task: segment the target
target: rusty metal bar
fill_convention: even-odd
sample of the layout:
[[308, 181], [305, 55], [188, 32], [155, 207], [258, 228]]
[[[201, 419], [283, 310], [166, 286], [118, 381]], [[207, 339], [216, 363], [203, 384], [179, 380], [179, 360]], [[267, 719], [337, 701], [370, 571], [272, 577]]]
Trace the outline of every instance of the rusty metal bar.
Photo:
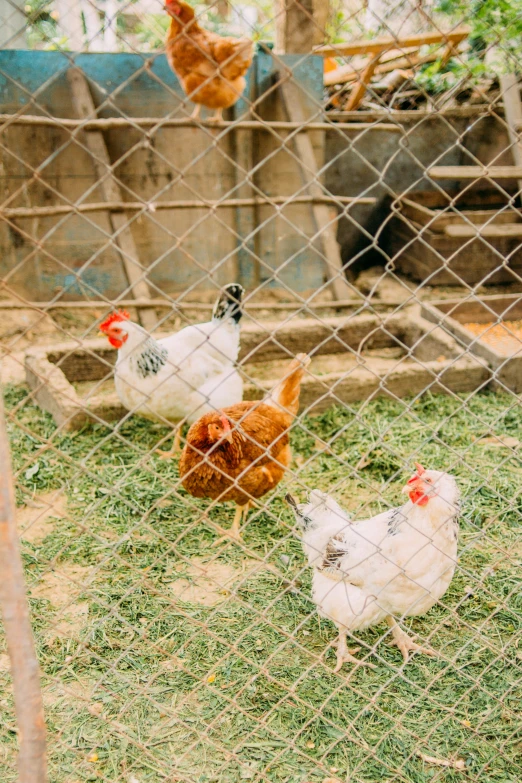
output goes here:
[[42, 696], [40, 688], [39, 666], [36, 656], [31, 626], [16, 524], [10, 453], [7, 438], [3, 402], [0, 396], [0, 569], [2, 576], [0, 580], [0, 603], [9, 653], [19, 740], [18, 768], [19, 772], [19, 783], [47, 783], [46, 738]]

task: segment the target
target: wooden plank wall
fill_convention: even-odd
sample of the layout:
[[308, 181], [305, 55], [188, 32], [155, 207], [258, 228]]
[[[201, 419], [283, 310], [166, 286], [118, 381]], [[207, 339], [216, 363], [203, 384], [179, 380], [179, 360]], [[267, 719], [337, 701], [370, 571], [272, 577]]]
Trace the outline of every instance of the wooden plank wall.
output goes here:
[[[274, 219], [256, 235], [252, 236], [257, 210], [248, 207], [244, 213], [231, 206], [212, 214], [204, 208], [151, 212], [135, 217], [131, 227], [141, 262], [150, 268], [149, 278], [153, 296], [196, 288], [212, 289], [238, 276], [250, 287], [260, 281], [273, 288], [280, 284], [270, 272], [284, 266], [281, 279], [295, 291], [312, 290], [322, 283], [324, 270], [320, 254], [310, 246], [307, 237], [313, 233], [310, 205], [298, 205], [284, 211], [295, 226], [304, 227], [305, 237], [281, 218]], [[87, 76], [100, 117], [127, 116], [183, 116], [184, 95], [164, 56], [148, 57], [132, 54], [88, 54], [72, 56], [57, 52], [4, 51], [0, 53], [0, 111], [73, 117], [70, 92], [65, 73], [75, 63]], [[138, 129], [107, 131], [105, 138], [117, 177], [121, 180], [125, 200], [181, 200], [202, 197], [210, 200], [245, 195], [247, 186], [237, 168], [252, 162], [255, 148], [258, 160], [273, 151], [279, 143], [267, 133], [250, 134], [252, 149], [247, 148], [248, 139], [233, 140], [231, 132], [220, 139], [221, 130], [186, 127], [159, 130], [148, 141]], [[108, 243], [110, 224], [107, 214], [17, 220], [15, 226], [0, 222], [0, 274], [28, 298], [47, 300], [63, 289], [65, 299], [119, 295], [127, 287], [117, 255]], [[69, 132], [47, 127], [36, 128], [13, 126], [2, 131], [0, 152], [3, 168], [0, 180], [0, 200], [7, 207], [70, 203], [85, 196], [85, 202], [102, 200], [82, 133], [73, 140]], [[273, 195], [292, 194], [301, 188], [299, 168], [287, 151], [280, 151], [263, 166], [255, 180], [259, 188]], [[254, 97], [271, 86], [281, 65], [266, 51], [257, 56], [245, 94]], [[322, 92], [322, 58], [310, 56], [294, 69], [294, 75], [319, 104]], [[274, 94], [260, 106], [266, 118], [283, 119]], [[29, 238], [44, 239], [43, 250], [35, 251]], [[281, 56], [291, 69], [302, 57]], [[249, 101], [243, 100], [235, 112], [248, 112]], [[266, 264], [256, 265], [251, 253], [257, 252]], [[274, 211], [264, 207], [258, 216], [263, 220]], [[32, 171], [42, 165], [40, 180], [34, 179]], [[317, 155], [324, 156], [324, 144], [317, 142]], [[251, 238], [242, 248], [238, 235]]]
[[[321, 242], [312, 239], [316, 231], [311, 204], [286, 206], [280, 216], [265, 223], [274, 212], [270, 206], [259, 206], [259, 242], [262, 252], [261, 282], [272, 287], [275, 270], [281, 283], [300, 291], [316, 289], [324, 283], [326, 277]], [[257, 96], [268, 96], [259, 103], [259, 112], [266, 120], [288, 120], [277, 86], [278, 81], [290, 79], [299, 85], [303, 106], [320, 121], [319, 110], [321, 98], [317, 91], [317, 83], [322, 84], [322, 63], [314, 56], [292, 55], [278, 55], [273, 57], [266, 51], [258, 54], [256, 66]], [[300, 167], [295, 157], [296, 153], [293, 141], [281, 143], [290, 136], [288, 132], [278, 131], [277, 134], [264, 133], [258, 135], [257, 160], [266, 161], [259, 170], [258, 179], [264, 191], [271, 195], [290, 196], [294, 194], [308, 195]], [[318, 165], [322, 167], [324, 160], [324, 133], [320, 131], [310, 132]]]

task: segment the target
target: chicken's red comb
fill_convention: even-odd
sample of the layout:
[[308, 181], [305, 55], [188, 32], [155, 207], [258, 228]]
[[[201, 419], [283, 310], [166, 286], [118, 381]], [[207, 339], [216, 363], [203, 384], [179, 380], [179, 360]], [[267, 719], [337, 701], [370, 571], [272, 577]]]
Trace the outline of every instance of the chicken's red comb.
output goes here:
[[106, 332], [113, 323], [131, 319], [128, 312], [124, 310], [119, 310], [115, 312], [110, 314], [106, 319], [100, 326], [100, 330]]
[[412, 485], [416, 483], [422, 476], [425, 471], [425, 468], [419, 463], [414, 463], [417, 472], [416, 475], [409, 479], [407, 483], [408, 485], [412, 484]]
[[223, 412], [220, 418], [221, 424], [222, 424], [224, 429], [227, 431], [231, 429], [231, 425], [229, 419]]

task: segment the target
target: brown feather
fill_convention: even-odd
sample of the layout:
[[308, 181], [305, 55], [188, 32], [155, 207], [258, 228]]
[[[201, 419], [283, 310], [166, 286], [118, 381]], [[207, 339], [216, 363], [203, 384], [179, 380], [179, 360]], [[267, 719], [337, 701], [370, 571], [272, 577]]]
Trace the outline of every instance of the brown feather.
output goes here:
[[[260, 498], [278, 485], [291, 461], [291, 453], [289, 441], [289, 429], [293, 416], [272, 404], [273, 395], [265, 402], [243, 402], [203, 416], [190, 427], [179, 465], [179, 471], [183, 486], [192, 496], [233, 501], [242, 506], [252, 498]], [[301, 360], [298, 369], [293, 361], [289, 367], [290, 375], [282, 384], [288, 383], [292, 399], [297, 398], [296, 411], [298, 406], [299, 384], [303, 369]], [[217, 441], [209, 436], [209, 426], [213, 425], [222, 430], [222, 418], [224, 414], [232, 425], [230, 434], [231, 443], [224, 437]]]
[[177, 2], [182, 9], [181, 16], [171, 19], [170, 27], [167, 35], [166, 52], [169, 64], [178, 77], [185, 92], [192, 101], [213, 109], [228, 108], [236, 103], [244, 91], [246, 84], [244, 76], [251, 64], [253, 56], [253, 45], [251, 40], [245, 39], [226, 38], [206, 30], [199, 25], [190, 6], [183, 2]]

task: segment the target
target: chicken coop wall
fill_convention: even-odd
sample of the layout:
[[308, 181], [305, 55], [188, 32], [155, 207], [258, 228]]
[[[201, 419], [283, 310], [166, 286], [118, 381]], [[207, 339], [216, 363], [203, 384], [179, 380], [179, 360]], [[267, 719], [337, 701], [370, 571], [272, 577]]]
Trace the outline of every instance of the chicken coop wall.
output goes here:
[[[349, 211], [355, 220], [340, 217], [337, 236], [348, 274], [355, 277], [361, 269], [373, 265], [382, 265], [390, 257], [389, 246], [374, 237], [389, 215], [390, 204], [399, 193], [404, 195], [418, 191], [440, 193], [447, 190], [458, 194], [461, 184], [458, 180], [433, 181], [426, 172], [434, 163], [455, 166], [462, 165], [472, 158], [485, 164], [493, 160], [500, 165], [510, 165], [512, 160], [507, 129], [501, 114], [490, 116], [482, 110], [469, 107], [466, 116], [459, 116], [459, 110], [437, 113], [421, 119], [412, 112], [410, 118], [402, 118], [401, 113], [393, 119], [403, 131], [401, 135], [390, 132], [379, 133], [379, 144], [370, 134], [361, 136], [352, 146], [348, 146], [335, 134], [327, 134], [325, 156], [330, 165], [326, 169], [325, 180], [328, 190], [340, 196], [368, 195], [376, 198], [377, 203], [373, 205], [356, 205]], [[516, 180], [504, 180], [503, 187], [507, 192], [516, 193]], [[467, 185], [467, 190], [480, 190], [489, 186], [478, 180]], [[376, 114], [356, 112], [370, 122]]]
[[[130, 226], [141, 263], [149, 269], [148, 280], [157, 291], [178, 292], [194, 286], [205, 289], [238, 277], [249, 287], [267, 282], [270, 287], [285, 285], [300, 291], [312, 291], [324, 282], [324, 264], [312, 220], [310, 204], [288, 204], [283, 218], [271, 219], [273, 207], [221, 207], [216, 215], [206, 207], [157, 211], [151, 221], [146, 205], [157, 199], [219, 201], [231, 194], [233, 198], [251, 198], [257, 193], [290, 198], [297, 192], [306, 193], [293, 152], [282, 149], [280, 133], [239, 130], [233, 133], [186, 127], [160, 129], [145, 140], [142, 130], [130, 128], [107, 130], [105, 136], [110, 158], [119, 162], [114, 171], [122, 186], [125, 200], [143, 202], [144, 210]], [[49, 300], [58, 290], [75, 300], [89, 287], [110, 298], [121, 295], [127, 285], [115, 249], [106, 239], [111, 232], [106, 212], [83, 217], [29, 219], [0, 227], [1, 268], [4, 274], [20, 266], [11, 279], [29, 299]], [[60, 128], [12, 126], [3, 130], [3, 199], [7, 199], [44, 162], [45, 180], [55, 187], [54, 194], [40, 182], [33, 182], [23, 197], [10, 200], [10, 206], [77, 202], [87, 190], [85, 201], [102, 201], [92, 160], [80, 134], [77, 143], [69, 144], [70, 132]], [[185, 98], [163, 55], [149, 61], [133, 54], [87, 54], [74, 57], [90, 83], [99, 117], [173, 117]], [[71, 65], [70, 57], [58, 52], [0, 51], [1, 111], [7, 114], [18, 112], [59, 117], [73, 117], [67, 72]], [[287, 120], [275, 83], [280, 78], [298, 83], [300, 98], [312, 118], [322, 97], [322, 57], [283, 55], [275, 62], [269, 50], [259, 51], [249, 72], [245, 99], [235, 105], [233, 117], [247, 117], [251, 105], [267, 120]], [[318, 131], [311, 134], [319, 166], [324, 159], [324, 134]], [[50, 231], [43, 253], [31, 245]], [[66, 273], [51, 260], [53, 255], [72, 269]], [[251, 186], [247, 181], [250, 169], [255, 169]], [[299, 234], [291, 228], [298, 223], [303, 228]]]
[[[293, 195], [307, 193], [294, 153], [281, 145], [282, 131], [275, 133], [236, 129], [233, 133], [217, 134], [197, 128], [164, 128], [143, 140], [143, 130], [130, 128], [104, 131], [111, 160], [120, 161], [114, 170], [123, 187], [125, 200], [142, 202], [145, 209], [130, 225], [140, 259], [157, 294], [179, 292], [196, 285], [201, 290], [237, 277], [248, 287], [263, 286], [309, 292], [324, 284], [323, 256], [309, 205], [290, 204]], [[375, 232], [385, 219], [393, 194], [417, 190], [458, 189], [458, 181], [435, 183], [425, 174], [432, 162], [457, 165], [469, 158], [509, 166], [511, 155], [505, 123], [499, 115], [491, 116], [473, 108], [463, 117], [449, 111], [426, 118], [394, 119], [400, 132], [380, 130], [377, 145], [373, 133], [309, 132], [326, 190], [334, 196], [375, 198], [374, 205], [355, 204], [336, 220], [337, 239], [348, 275], [353, 278], [364, 267], [384, 263], [387, 247], [375, 240]], [[113, 244], [106, 241], [111, 230], [107, 213], [100, 212], [88, 217], [24, 219], [0, 226], [1, 269], [28, 298], [47, 301], [58, 291], [73, 301], [89, 291], [112, 299], [126, 290], [128, 283]], [[90, 154], [83, 142], [68, 144], [71, 132], [61, 128], [6, 126], [3, 131], [3, 196], [7, 200], [44, 160], [45, 179], [57, 190], [54, 194], [40, 182], [33, 182], [22, 197], [13, 197], [9, 207], [102, 200]], [[183, 102], [182, 88], [162, 55], [144, 63], [142, 56], [129, 54], [85, 54], [74, 57], [90, 83], [100, 117], [170, 117]], [[66, 74], [72, 63], [67, 55], [57, 52], [4, 51], [0, 53], [1, 110], [5, 115], [23, 110], [35, 115], [72, 117], [70, 88]], [[270, 50], [259, 50], [248, 75], [245, 97], [234, 106], [233, 117], [248, 117], [250, 105], [267, 121], [288, 119], [276, 82], [288, 80], [298, 84], [300, 97], [312, 120], [317, 118], [322, 95], [322, 57], [271, 54]], [[210, 215], [207, 207], [156, 212], [152, 220], [146, 206], [160, 193], [163, 200], [222, 200], [228, 196], [251, 199], [257, 193], [289, 198], [282, 217], [270, 220], [274, 208], [261, 203], [255, 206], [225, 207]], [[45, 254], [33, 243], [50, 232]], [[515, 180], [502, 183], [508, 191], [515, 192]], [[63, 260], [71, 271], [64, 271], [51, 257]], [[375, 115], [361, 117], [375, 122]], [[484, 187], [477, 181], [470, 188]], [[251, 181], [245, 172], [254, 171]]]

